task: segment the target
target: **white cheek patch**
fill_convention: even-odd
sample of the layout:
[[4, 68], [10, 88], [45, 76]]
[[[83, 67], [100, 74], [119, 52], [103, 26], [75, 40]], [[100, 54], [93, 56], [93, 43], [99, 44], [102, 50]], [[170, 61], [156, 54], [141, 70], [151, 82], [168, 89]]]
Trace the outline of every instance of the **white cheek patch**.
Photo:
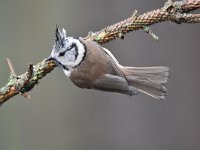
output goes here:
[[[63, 66], [64, 66], [69, 69], [78, 66], [82, 61], [84, 59], [86, 50], [84, 44], [78, 39], [76, 39], [72, 37], [68, 37], [65, 42], [68, 42], [66, 43], [64, 48], [60, 48], [59, 51], [54, 47], [51, 54], [52, 57]], [[68, 46], [72, 45], [74, 44], [76, 45], [71, 48]], [[64, 55], [59, 55], [63, 52], [66, 52], [62, 54]], [[68, 74], [67, 72], [66, 74]], [[68, 48], [70, 49], [67, 49]]]
[[74, 48], [73, 49], [65, 53], [65, 59], [68, 60], [68, 65], [70, 66], [70, 63], [69, 62], [74, 62], [75, 60], [75, 56], [76, 52]]
[[[67, 65], [70, 67], [72, 67], [72, 68], [80, 64], [83, 59], [85, 55], [85, 51], [86, 51], [84, 46], [78, 39], [70, 38], [70, 42], [72, 43], [76, 43], [76, 44], [78, 51], [78, 55], [75, 61], [69, 61]], [[73, 56], [74, 58], [74, 55]]]

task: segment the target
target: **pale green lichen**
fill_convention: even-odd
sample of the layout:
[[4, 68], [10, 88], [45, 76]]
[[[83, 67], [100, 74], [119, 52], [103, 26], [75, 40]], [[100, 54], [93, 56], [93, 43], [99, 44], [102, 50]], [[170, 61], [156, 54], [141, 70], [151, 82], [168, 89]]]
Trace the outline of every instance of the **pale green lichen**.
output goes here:
[[153, 33], [151, 29], [147, 26], [144, 26], [143, 29], [145, 32], [150, 34], [153, 38], [154, 39], [158, 41], [159, 39], [159, 37], [155, 34]]
[[98, 35], [95, 37], [95, 41], [99, 41], [103, 39], [104, 39], [104, 38], [106, 34], [106, 32], [104, 31], [102, 32]]
[[48, 67], [48, 63], [44, 61], [41, 62], [34, 66], [33, 67], [33, 73], [31, 78], [27, 84], [28, 85], [24, 85], [24, 84], [27, 80], [27, 76], [28, 72], [26, 72], [26, 73], [19, 76], [15, 76], [11, 75], [8, 82], [4, 87], [0, 89], [0, 93], [2, 94], [6, 94], [8, 91], [9, 93], [9, 91], [11, 87], [15, 87], [18, 91], [19, 89], [19, 93], [22, 93], [30, 91], [38, 82], [38, 80], [39, 80], [47, 74], [47, 71], [44, 69]]
[[[33, 74], [30, 80], [29, 81], [29, 82], [26, 86], [21, 89], [21, 91], [22, 93], [30, 91], [35, 85], [36, 84], [38, 83], [38, 79], [39, 80], [46, 75], [46, 73], [44, 69], [44, 67], [45, 69], [48, 65], [49, 64], [44, 61], [40, 62], [42, 63], [39, 63], [33, 67]], [[25, 80], [26, 74], [22, 74], [24, 75], [20, 76], [23, 80], [24, 82]]]
[[11, 87], [16, 84], [18, 84], [17, 81], [18, 83], [17, 77], [16, 79], [16, 75], [15, 77], [12, 73], [9, 77], [8, 82], [6, 85], [7, 86], [5, 86], [0, 89], [0, 93], [4, 94], [8, 92], [10, 88]]

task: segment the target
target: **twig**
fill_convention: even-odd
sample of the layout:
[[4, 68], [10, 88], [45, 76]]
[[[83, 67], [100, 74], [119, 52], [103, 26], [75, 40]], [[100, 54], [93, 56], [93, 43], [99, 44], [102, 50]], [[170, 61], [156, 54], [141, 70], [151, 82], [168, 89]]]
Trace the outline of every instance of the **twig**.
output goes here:
[[141, 15], [135, 15], [138, 13], [136, 12], [129, 18], [125, 20], [105, 28], [100, 31], [92, 33], [93, 34], [87, 34], [89, 35], [83, 39], [86, 39], [93, 40], [101, 44], [103, 44], [120, 37], [121, 34], [125, 35], [125, 34], [135, 30], [142, 29], [145, 27], [147, 27], [156, 23], [158, 23], [166, 21], [171, 21], [179, 24], [182, 23], [200, 23], [200, 14], [187, 14], [190, 12], [200, 8], [200, 0], [186, 0], [175, 2], [170, 1], [172, 0], [168, 0], [162, 8], [156, 10], [150, 11]]
[[33, 74], [33, 64], [31, 64], [28, 66], [27, 77], [27, 81], [26, 79], [23, 85], [23, 87], [27, 85], [29, 82]]
[[[23, 93], [21, 92], [22, 88], [26, 86], [29, 82], [32, 76], [33, 72], [33, 66], [31, 63], [28, 68], [27, 78], [24, 82], [23, 85], [20, 85], [22, 86], [17, 88], [18, 93], [19, 93], [23, 96], [29, 100], [31, 99], [29, 94], [27, 93]], [[10, 59], [8, 58], [6, 59], [11, 73], [10, 74], [10, 80], [17, 80], [20, 78], [17, 76], [12, 63]]]
[[29, 100], [31, 99], [30, 95], [26, 92], [22, 93], [21, 92], [23, 88], [27, 86], [33, 74], [33, 64], [30, 64], [28, 67], [27, 75], [27, 79], [26, 79], [21, 87], [21, 89], [19, 90], [22, 95]]
[[8, 58], [6, 58], [6, 60], [8, 64], [11, 74], [11, 76], [16, 76], [16, 73], [12, 64], [11, 60]]
[[[190, 12], [196, 10], [200, 8], [200, 0], [185, 0], [174, 2], [168, 0], [162, 8], [156, 10], [150, 11], [139, 16], [136, 11], [133, 16], [125, 20], [105, 28], [100, 31], [96, 32], [91, 32], [83, 39], [87, 40], [91, 40], [95, 41], [100, 44], [104, 44], [116, 38], [124, 38], [124, 35], [132, 31], [140, 29], [145, 29], [145, 31], [155, 38], [156, 37], [154, 33], [148, 28], [153, 24], [166, 21], [170, 21], [174, 22], [178, 24], [185, 23], [200, 23], [200, 14], [187, 14]], [[12, 97], [20, 93], [24, 93], [29, 91], [34, 88], [34, 87], [38, 82], [41, 79], [48, 73], [52, 71], [56, 67], [56, 63], [53, 61], [47, 61], [43, 61], [34, 66], [29, 66], [28, 72], [14, 78], [10, 78], [8, 82], [5, 86], [0, 89], [0, 104], [2, 104]], [[15, 75], [14, 69], [11, 69], [13, 65], [8, 65], [13, 75]]]

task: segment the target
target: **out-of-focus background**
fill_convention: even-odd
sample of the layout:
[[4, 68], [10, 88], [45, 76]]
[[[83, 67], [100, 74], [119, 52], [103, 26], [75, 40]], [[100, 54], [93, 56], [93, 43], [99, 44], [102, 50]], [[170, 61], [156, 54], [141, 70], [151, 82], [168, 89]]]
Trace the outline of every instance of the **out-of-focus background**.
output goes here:
[[[174, 23], [166, 22], [150, 27], [160, 38], [159, 42], [155, 41], [147, 34], [140, 30], [126, 35], [124, 40], [115, 40], [104, 46], [111, 50], [121, 64], [132, 66], [153, 66], [162, 65], [170, 67], [170, 79], [167, 85], [168, 89], [167, 101], [159, 101], [142, 94], [131, 97], [125, 95], [89, 90], [80, 89], [75, 86], [66, 78], [61, 69], [57, 68], [51, 73], [46, 76], [30, 93], [32, 98], [30, 102], [21, 96], [16, 96], [4, 104], [0, 109], [0, 150], [104, 150], [195, 150], [200, 149], [200, 67], [200, 48], [199, 44], [200, 36], [200, 28], [199, 24], [186, 24], [178, 25]], [[3, 86], [7, 81], [9, 74], [9, 69], [5, 60], [8, 56], [12, 61], [17, 74], [24, 73], [30, 63], [36, 64], [46, 57], [50, 54], [54, 37], [54, 33], [56, 24], [66, 28], [69, 36], [86, 36], [89, 31], [97, 31], [107, 26], [122, 20], [132, 15], [133, 12], [136, 8], [141, 14], [147, 11], [159, 8], [164, 5], [164, 1], [156, 0], [84, 0], [59, 0], [55, 1], [49, 0], [38, 1], [16, 0], [0, 0], [0, 86]]]

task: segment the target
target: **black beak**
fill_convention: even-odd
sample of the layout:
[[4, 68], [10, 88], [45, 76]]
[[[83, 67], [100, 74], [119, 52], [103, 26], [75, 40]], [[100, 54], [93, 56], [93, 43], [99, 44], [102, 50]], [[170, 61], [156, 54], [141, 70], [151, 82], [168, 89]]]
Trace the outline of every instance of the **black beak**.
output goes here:
[[45, 59], [46, 63], [48, 61], [55, 60], [55, 58], [54, 58], [50, 55], [49, 57]]

